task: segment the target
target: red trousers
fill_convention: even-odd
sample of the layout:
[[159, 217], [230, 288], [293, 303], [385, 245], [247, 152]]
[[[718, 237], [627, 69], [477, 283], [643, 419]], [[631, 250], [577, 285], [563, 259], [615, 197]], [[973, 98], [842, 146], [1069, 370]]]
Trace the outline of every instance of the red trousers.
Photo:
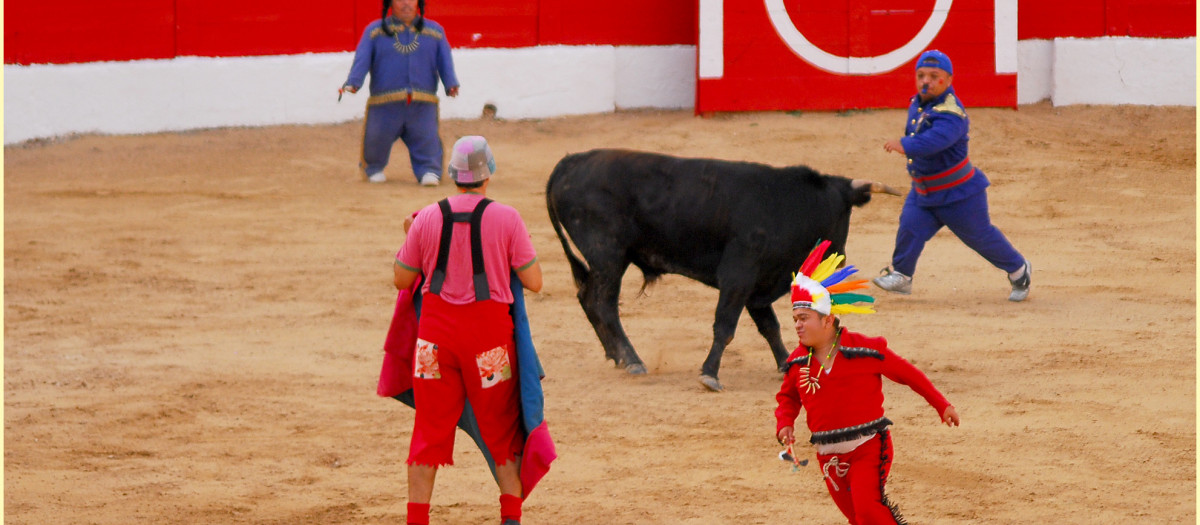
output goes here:
[[488, 300], [464, 305], [449, 304], [434, 294], [424, 294], [414, 361], [413, 380], [416, 414], [407, 463], [433, 466], [452, 465], [456, 423], [462, 414], [465, 402], [470, 401], [483, 439], [496, 465], [506, 464], [520, 454], [523, 446], [519, 425], [519, 399], [513, 326], [508, 304]]
[[884, 493], [884, 485], [889, 474], [893, 455], [893, 445], [888, 432], [884, 430], [849, 453], [829, 455], [817, 455], [829, 493], [836, 504], [852, 525], [896, 524], [900, 521], [898, 512], [894, 513]]

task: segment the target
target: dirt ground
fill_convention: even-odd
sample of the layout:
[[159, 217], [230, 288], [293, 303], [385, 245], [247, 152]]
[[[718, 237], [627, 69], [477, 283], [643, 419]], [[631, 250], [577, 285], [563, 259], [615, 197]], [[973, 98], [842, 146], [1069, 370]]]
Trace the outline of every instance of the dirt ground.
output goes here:
[[[403, 241], [403, 216], [453, 191], [415, 186], [402, 144], [396, 147], [387, 184], [367, 185], [356, 171], [361, 121], [339, 125], [230, 129], [138, 136], [81, 136], [4, 148], [4, 514], [9, 524], [402, 524], [406, 500], [404, 466], [413, 412], [374, 394], [394, 294], [390, 260]], [[879, 314], [844, 318], [852, 330], [889, 337], [891, 347], [921, 367], [959, 409], [964, 425], [946, 429], [920, 397], [898, 384], [885, 387], [897, 453], [887, 490], [912, 523], [1194, 523], [1196, 519], [1196, 116], [1194, 108], [1038, 106], [973, 110], [973, 161], [989, 175], [992, 219], [1035, 266], [1032, 294], [1027, 303], [1009, 303], [1006, 277], [943, 230], [929, 245], [918, 269], [913, 296], [887, 295], [873, 288]], [[608, 361], [574, 296], [573, 280], [544, 209], [544, 182], [562, 155], [598, 147], [626, 147], [674, 154], [811, 166], [821, 171], [907, 186], [902, 158], [880, 147], [902, 130], [902, 111], [755, 113], [695, 117], [688, 111], [652, 111], [527, 121], [447, 121], [442, 138], [481, 133], [491, 140], [500, 167], [489, 196], [515, 206], [527, 221], [545, 271], [545, 290], [528, 298], [533, 332], [545, 370], [546, 415], [561, 457], [525, 505], [526, 524], [730, 524], [843, 523], [813, 463], [795, 473], [777, 457], [772, 410], [780, 379], [765, 343], [745, 314], [720, 369], [726, 392], [708, 394], [696, 380], [710, 341], [716, 290], [670, 275], [639, 297], [640, 272], [627, 273], [621, 309], [627, 331], [651, 373], [633, 378]], [[431, 515], [437, 524], [498, 523], [497, 491], [477, 449], [460, 433], [455, 466], [440, 472]], [[854, 213], [847, 252], [868, 277], [888, 263], [902, 198], [883, 195]], [[785, 343], [795, 345], [786, 300], [779, 300]]]

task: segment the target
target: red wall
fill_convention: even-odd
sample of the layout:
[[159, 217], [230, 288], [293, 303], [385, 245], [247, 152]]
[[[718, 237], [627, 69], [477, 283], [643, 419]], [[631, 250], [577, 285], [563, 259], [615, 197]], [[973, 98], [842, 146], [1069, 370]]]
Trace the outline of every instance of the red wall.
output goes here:
[[696, 45], [698, 3], [696, 0], [611, 0], [603, 2], [596, 2], [573, 0], [541, 0], [540, 44], [591, 45]]
[[1164, 38], [1196, 37], [1196, 2], [1192, 0], [1057, 0], [1052, 2], [1043, 0], [1018, 0], [1018, 39], [1049, 39], [1060, 37], [1090, 38], [1105, 36], [1118, 36]]
[[[696, 109], [698, 113], [728, 111], [857, 109], [861, 108], [906, 107], [913, 90], [912, 67], [917, 54], [903, 67], [868, 75], [850, 75], [825, 71], [799, 57], [783, 41], [771, 23], [763, 3], [734, 4], [725, 2], [723, 49], [724, 67], [720, 78], [698, 78]], [[792, 23], [813, 45], [830, 54], [842, 57], [875, 57], [901, 47], [917, 34], [933, 11], [935, 0], [826, 0], [819, 8], [794, 2], [786, 6]], [[993, 0], [956, 0], [942, 28], [926, 48], [944, 49], [959, 65], [971, 64], [956, 71], [954, 85], [967, 95], [963, 102], [973, 106], [1016, 106], [1016, 74], [996, 74]]]
[[112, 0], [105, 3], [77, 1], [63, 3], [44, 0], [10, 0], [4, 3], [4, 63], [9, 64], [86, 62], [108, 60], [128, 60], [146, 58], [168, 58], [176, 56], [174, 2], [170, 0]]
[[[366, 24], [380, 16], [381, 2], [374, 0], [292, 0], [286, 3], [224, 0], [10, 0], [4, 3], [5, 64], [58, 63], [165, 58], [177, 56], [245, 56], [353, 50]], [[445, 26], [452, 47], [523, 47], [541, 45], [696, 45], [696, 0], [611, 0], [607, 2], [581, 2], [573, 0], [428, 0], [427, 15]], [[1195, 0], [1019, 0], [1019, 38], [1122, 36], [1177, 38], [1195, 36]], [[888, 46], [887, 35], [846, 29], [851, 49]]]
[[175, 35], [177, 55], [221, 56], [274, 55], [310, 52], [331, 52], [344, 50], [348, 42], [355, 42], [359, 33], [353, 29], [356, 23], [356, 4], [347, 2], [310, 2], [302, 7], [296, 6], [305, 2], [290, 3], [287, 10], [279, 10], [280, 4], [273, 2], [249, 2], [242, 0], [174, 0], [176, 29]]
[[[232, 0], [128, 0], [84, 1], [10, 0], [5, 3], [5, 64], [60, 63], [165, 58], [177, 56], [253, 56], [354, 50], [366, 24], [380, 17], [383, 5], [377, 0], [295, 0], [285, 3]], [[681, 6], [679, 0], [612, 0], [601, 4], [568, 0], [429, 0], [426, 15], [444, 26], [451, 45], [457, 48], [482, 47], [525, 47], [541, 45], [654, 45], [695, 44], [697, 7], [693, 1]]]

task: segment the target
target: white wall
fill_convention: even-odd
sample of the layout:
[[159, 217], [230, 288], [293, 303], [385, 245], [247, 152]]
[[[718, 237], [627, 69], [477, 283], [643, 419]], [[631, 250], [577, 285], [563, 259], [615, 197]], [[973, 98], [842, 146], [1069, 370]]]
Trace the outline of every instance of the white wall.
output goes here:
[[615, 71], [615, 104], [618, 109], [643, 108], [691, 108], [695, 107], [696, 83], [696, 47], [679, 45], [666, 47], [615, 47], [616, 66]]
[[1055, 106], [1081, 104], [1118, 105], [1123, 104], [1196, 106], [1196, 38], [1173, 39], [1118, 38], [1107, 37], [1092, 39], [1027, 40], [1018, 43], [1020, 67], [1018, 79], [1018, 104], [1027, 104], [1049, 99]]
[[1017, 82], [1018, 104], [1030, 104], [1051, 98], [1053, 82], [1053, 70], [1054, 48], [1053, 41], [1045, 40], [1026, 40], [1019, 41], [1017, 46], [1018, 58], [1018, 75]]
[[[336, 123], [361, 118], [368, 94], [346, 94], [338, 104], [336, 91], [346, 79], [353, 56], [352, 52], [261, 57], [221, 58], [182, 57], [177, 59], [4, 67], [4, 144], [74, 133], [140, 133], [224, 126], [249, 126], [296, 123]], [[515, 119], [609, 112], [619, 108], [693, 108], [695, 95], [695, 50], [690, 46], [621, 47], [606, 46], [547, 46], [515, 49], [464, 49], [454, 51], [456, 71], [462, 86], [458, 98], [442, 97], [441, 117], [451, 119], [478, 118], [485, 103], [496, 104], [499, 118]]]
[[1187, 105], [1196, 106], [1196, 38], [1172, 40], [1155, 39], [1102, 38], [1098, 39], [1055, 39], [1054, 88], [1052, 98], [1055, 105], [1090, 104]]
[[[455, 68], [461, 84], [460, 94], [457, 98], [442, 97], [440, 115], [444, 118], [474, 118], [479, 116], [485, 103], [496, 104], [498, 118], [538, 118], [563, 115], [609, 112], [614, 111], [614, 79], [616, 64], [614, 48], [610, 46], [550, 46], [518, 49], [468, 49], [454, 52]], [[360, 107], [365, 101], [365, 92], [353, 102]], [[347, 72], [352, 55], [347, 55], [345, 61]]]
[[[219, 58], [184, 57], [168, 60], [4, 67], [4, 144], [74, 133], [141, 133], [210, 127], [343, 122], [362, 117], [367, 93], [347, 94], [339, 104], [336, 91], [344, 82], [352, 60], [352, 52], [263, 57]], [[696, 50], [694, 46], [618, 47], [610, 46], [547, 46], [515, 49], [463, 49], [454, 51], [456, 68], [462, 87], [458, 98], [442, 97], [441, 117], [448, 119], [477, 118], [486, 102], [497, 105], [499, 118], [516, 119], [609, 112], [629, 108], [692, 108], [695, 102]], [[1018, 43], [1018, 104], [1027, 104], [1049, 99], [1056, 105], [1091, 104], [1196, 105], [1196, 39], [1099, 39], [1024, 40]]]
[[362, 109], [349, 104], [336, 105], [336, 90], [345, 78], [349, 57], [325, 54], [221, 59], [186, 57], [169, 60], [150, 60], [59, 65], [5, 66], [4, 104], [5, 143], [77, 132], [132, 133], [193, 129], [206, 127], [344, 121], [361, 115]]

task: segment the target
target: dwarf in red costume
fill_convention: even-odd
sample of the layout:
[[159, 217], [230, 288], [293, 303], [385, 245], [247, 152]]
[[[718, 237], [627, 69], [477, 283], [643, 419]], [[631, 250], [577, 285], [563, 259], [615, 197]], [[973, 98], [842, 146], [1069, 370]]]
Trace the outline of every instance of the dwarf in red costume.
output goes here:
[[777, 440], [790, 447], [795, 440], [794, 424], [801, 408], [806, 408], [806, 420], [828, 490], [835, 503], [852, 525], [905, 523], [896, 506], [889, 501], [884, 490], [893, 457], [893, 446], [887, 428], [893, 423], [883, 415], [882, 377], [910, 387], [936, 409], [942, 421], [949, 426], [958, 426], [959, 417], [955, 409], [921, 371], [889, 349], [884, 338], [869, 337], [845, 330], [836, 315], [847, 313], [874, 313], [872, 307], [852, 304], [858, 302], [873, 302], [873, 297], [849, 292], [867, 287], [866, 280], [843, 282], [857, 270], [852, 266], [837, 269], [845, 257], [835, 253], [821, 261], [830, 243], [826, 241], [816, 247], [800, 269], [792, 286], [793, 316], [800, 345], [788, 358], [789, 367], [776, 398]]

